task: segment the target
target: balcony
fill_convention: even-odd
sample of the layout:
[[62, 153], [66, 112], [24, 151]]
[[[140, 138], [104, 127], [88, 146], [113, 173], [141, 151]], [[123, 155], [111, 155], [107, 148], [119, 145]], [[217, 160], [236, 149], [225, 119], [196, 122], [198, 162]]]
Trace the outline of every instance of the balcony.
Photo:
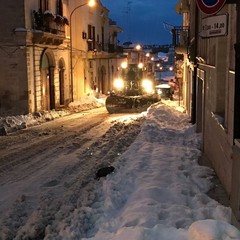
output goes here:
[[91, 39], [88, 39], [88, 51], [102, 52], [113, 53], [111, 54], [118, 53], [123, 53], [123, 49], [122, 47], [115, 44], [103, 44], [95, 41]]
[[115, 44], [108, 44], [108, 52], [111, 53], [123, 53], [123, 48], [122, 47]]
[[173, 41], [173, 45], [175, 48], [175, 52], [179, 54], [187, 54], [188, 50], [189, 42], [189, 27], [175, 27], [177, 26], [173, 27], [171, 31], [172, 31]]
[[68, 25], [68, 20], [64, 17], [57, 15], [54, 16], [52, 13], [48, 12], [43, 14], [41, 11], [33, 11], [33, 42], [39, 44], [54, 45], [58, 45], [62, 44], [65, 38], [65, 25]]
[[92, 44], [90, 48], [88, 48], [87, 57], [89, 59], [101, 59], [101, 58], [105, 59], [116, 58], [122, 55], [123, 53], [123, 48], [120, 46], [113, 44], [101, 44], [96, 42], [95, 44], [95, 48], [92, 48]]

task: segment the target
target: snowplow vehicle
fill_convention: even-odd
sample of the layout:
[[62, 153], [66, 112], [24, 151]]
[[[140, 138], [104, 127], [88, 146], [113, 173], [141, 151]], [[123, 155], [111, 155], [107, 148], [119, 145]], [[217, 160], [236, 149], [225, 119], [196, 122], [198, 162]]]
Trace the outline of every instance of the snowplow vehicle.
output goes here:
[[137, 112], [146, 111], [148, 107], [154, 103], [159, 101], [159, 95], [155, 93], [154, 81], [145, 77], [145, 72], [143, 64], [139, 63], [140, 64], [128, 64], [124, 62], [120, 70], [120, 77], [114, 80], [113, 85], [113, 90], [109, 92], [109, 95], [106, 100], [106, 108], [109, 113]]

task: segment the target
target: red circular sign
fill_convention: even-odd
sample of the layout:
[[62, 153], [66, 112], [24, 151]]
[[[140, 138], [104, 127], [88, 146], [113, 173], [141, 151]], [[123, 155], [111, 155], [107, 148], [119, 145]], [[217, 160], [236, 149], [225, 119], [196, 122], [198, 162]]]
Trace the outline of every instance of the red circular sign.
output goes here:
[[226, 1], [227, 0], [196, 0], [199, 8], [203, 13], [210, 14], [214, 14], [221, 10], [221, 9], [224, 5]]

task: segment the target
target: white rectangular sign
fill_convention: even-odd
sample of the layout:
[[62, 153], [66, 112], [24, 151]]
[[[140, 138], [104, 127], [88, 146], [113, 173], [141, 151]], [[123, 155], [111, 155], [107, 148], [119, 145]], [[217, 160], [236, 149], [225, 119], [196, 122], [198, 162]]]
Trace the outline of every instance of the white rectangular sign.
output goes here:
[[227, 35], [228, 23], [227, 18], [227, 14], [223, 14], [225, 15], [218, 15], [204, 18], [202, 21], [200, 36], [203, 37], [212, 37], [223, 36]]

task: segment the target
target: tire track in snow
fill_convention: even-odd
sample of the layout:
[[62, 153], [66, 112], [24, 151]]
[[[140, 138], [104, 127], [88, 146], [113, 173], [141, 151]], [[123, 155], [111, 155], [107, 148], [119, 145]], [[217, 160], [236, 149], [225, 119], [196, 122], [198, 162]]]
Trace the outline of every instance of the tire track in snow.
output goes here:
[[[101, 214], [99, 206], [102, 197], [97, 190], [101, 185], [101, 181], [97, 182], [94, 179], [94, 174], [97, 169], [109, 163], [114, 165], [118, 158], [119, 154], [125, 151], [131, 142], [133, 142], [140, 130], [139, 123], [135, 124], [134, 123], [128, 124], [115, 122], [111, 122], [108, 114], [93, 114], [92, 116], [80, 118], [65, 127], [61, 127], [61, 121], [58, 121], [58, 127], [53, 127], [50, 135], [43, 136], [44, 139], [34, 140], [33, 144], [24, 142], [23, 143], [17, 142], [18, 146], [14, 148], [14, 154], [9, 154], [7, 162], [2, 159], [0, 161], [0, 169], [6, 169], [1, 172], [0, 179], [0, 196], [0, 239], [43, 239], [47, 234], [54, 239], [58, 239], [56, 236], [59, 224], [66, 224], [66, 229], [76, 227], [72, 225], [71, 219], [78, 217], [79, 227], [78, 236], [83, 237], [95, 231], [94, 223], [88, 223], [89, 214]], [[48, 126], [43, 124], [40, 128], [42, 132], [49, 129]], [[20, 155], [19, 159], [14, 159], [16, 154]], [[29, 132], [37, 130], [33, 127]], [[33, 137], [37, 132], [32, 132]], [[92, 209], [91, 213], [87, 209]], [[7, 190], [11, 187], [11, 191]], [[6, 195], [2, 195], [3, 191]]]

